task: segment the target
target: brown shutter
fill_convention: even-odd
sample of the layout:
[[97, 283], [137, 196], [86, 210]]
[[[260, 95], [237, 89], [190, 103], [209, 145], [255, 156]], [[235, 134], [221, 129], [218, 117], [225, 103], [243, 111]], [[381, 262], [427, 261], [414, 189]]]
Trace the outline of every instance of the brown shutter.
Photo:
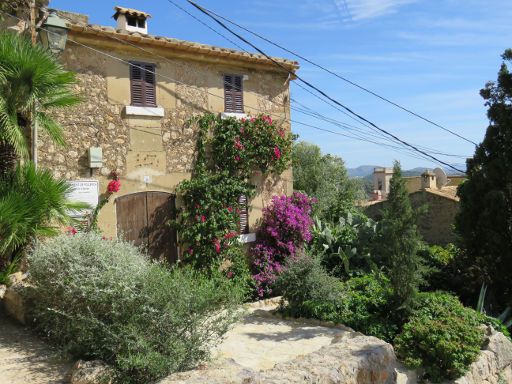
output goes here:
[[156, 107], [156, 90], [155, 69], [155, 65], [137, 62], [131, 62], [130, 69], [131, 95], [131, 104], [134, 106], [145, 106]]
[[241, 195], [238, 200], [240, 212], [239, 231], [240, 234], [245, 234], [249, 233], [249, 222], [248, 203], [247, 199], [245, 195]]
[[131, 104], [134, 106], [144, 106], [144, 94], [143, 90], [144, 88], [143, 80], [142, 69], [138, 63], [131, 63], [130, 68], [131, 97]]
[[144, 69], [146, 69], [144, 78], [145, 80], [145, 87], [144, 91], [145, 97], [145, 106], [151, 106], [156, 107], [156, 89], [155, 84], [156, 86], [155, 75], [155, 66], [151, 64], [146, 64]]
[[243, 104], [243, 80], [242, 76], [232, 75], [224, 75], [224, 86], [225, 108], [225, 112], [244, 113]]

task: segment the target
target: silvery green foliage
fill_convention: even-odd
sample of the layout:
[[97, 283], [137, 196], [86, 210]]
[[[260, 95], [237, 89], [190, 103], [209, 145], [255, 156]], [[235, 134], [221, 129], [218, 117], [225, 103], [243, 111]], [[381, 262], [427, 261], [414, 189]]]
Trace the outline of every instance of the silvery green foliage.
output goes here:
[[74, 236], [64, 235], [37, 246], [29, 257], [31, 279], [36, 288], [33, 293], [34, 315], [39, 329], [73, 355], [92, 359], [99, 358], [114, 366], [119, 374], [119, 383], [146, 383], [173, 372], [190, 369], [209, 357], [210, 349], [239, 317], [238, 305], [244, 293], [235, 284], [221, 276], [208, 278], [188, 268], [177, 268], [170, 270], [164, 266], [152, 263], [135, 247], [125, 242], [116, 240], [105, 240], [99, 235], [92, 233], [81, 233]]

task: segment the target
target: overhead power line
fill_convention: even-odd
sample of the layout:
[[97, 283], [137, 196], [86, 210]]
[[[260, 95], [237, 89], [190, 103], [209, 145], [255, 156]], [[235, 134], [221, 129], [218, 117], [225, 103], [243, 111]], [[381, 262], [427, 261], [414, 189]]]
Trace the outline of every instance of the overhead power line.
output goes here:
[[[398, 147], [369, 139], [363, 135], [369, 136], [367, 132], [362, 135], [353, 135], [345, 134], [322, 128], [299, 121], [289, 119], [285, 117], [283, 118], [291, 123], [298, 124], [309, 127], [316, 130], [326, 132], [345, 137], [360, 141], [372, 143], [381, 146], [387, 147], [396, 152], [405, 150], [410, 151], [410, 148]], [[154, 71], [149, 70], [116, 56], [79, 42], [69, 38], [67, 39], [72, 43], [81, 46], [111, 59], [116, 60], [125, 64], [128, 66], [135, 67], [144, 71], [151, 73], [156, 76], [175, 82], [178, 84], [186, 85], [186, 83]], [[141, 50], [152, 55], [161, 57], [171, 63], [171, 60], [163, 56], [161, 56], [143, 48], [115, 37], [116, 36], [108, 36], [111, 38], [120, 42]], [[407, 153], [406, 155], [416, 158], [429, 160], [430, 162], [431, 159], [419, 154], [411, 153]], [[259, 108], [244, 104], [245, 107], [269, 114], [268, 111]], [[22, 19], [16, 16], [0, 10], [1, 13], [17, 19], [21, 21]], [[208, 94], [218, 98], [224, 98], [221, 96], [207, 91]], [[270, 114], [278, 119], [282, 119], [282, 115]], [[50, 33], [55, 33], [44, 28], [39, 28]], [[341, 124], [345, 123], [339, 122]], [[386, 139], [390, 138], [384, 137]]]
[[[297, 57], [306, 62], [328, 73], [351, 85], [360, 89], [367, 93], [372, 95], [420, 119], [457, 137], [476, 146], [479, 145], [478, 144], [456, 132], [437, 123], [428, 118], [423, 116], [418, 113], [391, 100], [345, 77], [324, 66], [313, 61], [300, 54], [277, 43], [264, 36], [245, 27], [209, 9], [201, 7], [206, 11], [219, 18], [229, 23], [278, 48]], [[186, 0], [193, 5], [195, 4], [192, 1]], [[348, 13], [348, 7], [346, 7]]]
[[405, 145], [422, 154], [458, 172], [464, 173], [463, 171], [433, 156], [411, 144], [401, 139], [397, 136], [378, 126], [376, 124], [365, 118], [329, 95], [319, 88], [295, 73], [294, 73], [278, 62], [272, 57], [242, 36], [231, 29], [215, 16], [211, 14], [201, 6], [190, 0], [186, 0], [200, 11], [212, 19], [222, 27], [242, 41], [256, 50], [277, 66], [281, 68], [290, 75], [293, 76], [302, 83], [311, 88], [334, 103], [361, 120], [366, 122], [375, 128]]
[[[404, 150], [413, 151], [407, 147], [398, 147], [380, 142], [374, 141], [380, 139], [395, 142], [378, 131], [376, 131], [379, 135], [373, 133], [361, 131], [361, 129], [339, 121], [332, 123], [333, 119], [323, 116], [316, 112], [316, 116], [310, 116], [332, 124], [340, 128], [350, 130], [358, 130], [359, 134], [340, 134], [343, 136], [357, 140], [388, 147], [394, 151]], [[108, 37], [121, 43], [130, 46], [146, 53], [160, 58], [172, 64], [176, 64], [168, 58], [129, 42], [118, 38], [112, 35], [108, 35]], [[169, 77], [137, 66], [137, 64], [126, 62], [126, 64], [136, 67], [142, 70], [164, 78], [168, 80], [174, 81], [180, 84], [185, 84], [177, 80]], [[285, 120], [326, 132], [333, 132], [309, 124], [305, 124], [299, 121], [293, 121], [285, 117]], [[361, 122], [343, 110], [333, 106], [349, 117], [362, 124]], [[436, 152], [428, 147], [424, 149], [433, 153], [448, 156], [456, 156]], [[70, 41], [96, 51], [97, 52], [103, 52], [77, 42], [70, 39]], [[248, 105], [243, 106], [266, 113], [267, 111]], [[303, 89], [323, 101], [319, 96], [313, 93], [308, 88]], [[231, 42], [233, 41], [224, 35], [214, 30], [220, 36]], [[222, 98], [222, 96], [208, 92], [211, 95], [218, 98]], [[200, 20], [188, 12], [184, 10], [185, 12], [196, 20]], [[210, 26], [201, 21], [202, 24], [213, 30]], [[282, 116], [270, 114], [279, 119]], [[110, 58], [117, 58], [112, 55], [106, 54]], [[245, 49], [237, 45], [241, 49], [247, 53]], [[431, 161], [431, 159], [423, 157], [421, 158]], [[373, 137], [373, 140], [368, 139], [368, 136]], [[178, 6], [179, 10], [184, 8]], [[412, 157], [418, 158], [417, 155]], [[70, 19], [63, 17], [69, 21]], [[409, 157], [412, 154], [408, 153]], [[122, 59], [118, 58], [121, 62]]]

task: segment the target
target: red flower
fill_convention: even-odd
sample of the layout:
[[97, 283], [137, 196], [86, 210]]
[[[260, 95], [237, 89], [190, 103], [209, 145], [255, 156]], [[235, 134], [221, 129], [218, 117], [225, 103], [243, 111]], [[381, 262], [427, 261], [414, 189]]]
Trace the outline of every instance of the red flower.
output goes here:
[[244, 148], [243, 144], [241, 143], [239, 138], [236, 138], [234, 144], [235, 149], [239, 150], [243, 150]]
[[272, 124], [273, 122], [271, 117], [267, 115], [268, 116], [264, 116], [262, 117], [263, 121], [267, 122], [268, 124]]
[[280, 149], [276, 146], [274, 148], [274, 156], [276, 160], [279, 160], [281, 157], [281, 153]]
[[231, 207], [227, 207], [228, 212], [232, 213], [233, 212], [233, 208]]
[[231, 271], [230, 270], [227, 274], [227, 278], [230, 279], [234, 276], [233, 272]]
[[254, 117], [250, 119], [250, 122], [255, 122], [256, 120]]
[[109, 193], [119, 192], [121, 184], [119, 180], [113, 180], [109, 182], [107, 189]]
[[239, 155], [237, 155], [234, 157], [235, 161], [239, 162], [241, 159]]
[[285, 136], [285, 132], [284, 129], [280, 129], [278, 132], [278, 135], [282, 138], [286, 137]]
[[219, 254], [221, 249], [220, 242], [218, 239], [215, 239], [211, 242], [213, 242], [215, 249], [216, 253]]
[[230, 232], [224, 235], [224, 239], [230, 239], [236, 237], [238, 234], [235, 232]]
[[203, 215], [201, 215], [201, 221], [203, 224], [206, 220], [206, 217]]
[[71, 235], [73, 235], [77, 234], [77, 231], [74, 227], [70, 226], [66, 228], [66, 232]]
[[193, 250], [194, 249], [190, 248], [188, 250], [189, 255], [192, 255], [193, 254]]

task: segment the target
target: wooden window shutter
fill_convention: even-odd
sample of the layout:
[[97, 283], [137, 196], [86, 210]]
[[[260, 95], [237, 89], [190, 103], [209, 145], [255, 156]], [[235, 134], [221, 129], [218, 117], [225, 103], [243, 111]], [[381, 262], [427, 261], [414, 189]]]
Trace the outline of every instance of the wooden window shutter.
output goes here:
[[243, 102], [243, 77], [238, 75], [224, 75], [224, 88], [225, 108], [225, 112], [236, 113], [244, 113]]
[[131, 97], [131, 104], [134, 106], [141, 106], [156, 107], [156, 88], [155, 69], [155, 65], [137, 62], [131, 62], [130, 69]]
[[249, 222], [248, 203], [247, 199], [245, 195], [241, 195], [238, 200], [240, 212], [239, 225], [239, 233], [241, 234], [245, 234], [249, 233]]

